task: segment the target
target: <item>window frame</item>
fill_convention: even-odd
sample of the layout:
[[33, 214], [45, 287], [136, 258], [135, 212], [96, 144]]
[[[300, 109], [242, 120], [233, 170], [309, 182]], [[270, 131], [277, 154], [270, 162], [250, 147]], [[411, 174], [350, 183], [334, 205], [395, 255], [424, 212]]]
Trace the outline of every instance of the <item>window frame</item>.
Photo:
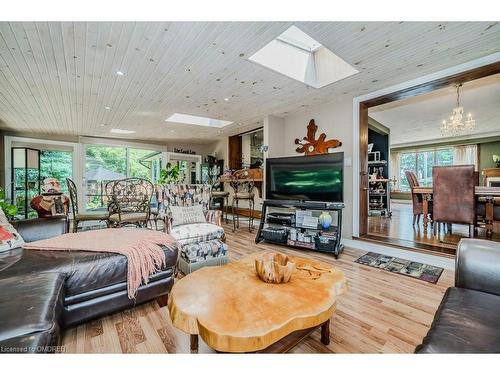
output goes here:
[[[450, 164], [437, 164], [436, 161], [438, 160], [437, 153], [441, 151], [447, 150], [451, 151], [452, 155], [453, 156], [453, 150], [453, 146], [442, 146], [440, 147], [419, 149], [405, 150], [398, 151], [399, 166], [399, 170], [398, 172], [400, 180], [398, 184], [398, 192], [407, 193], [412, 192], [408, 184], [408, 189], [402, 189], [402, 181], [406, 181], [406, 177], [402, 175], [407, 169], [403, 170], [401, 163], [401, 158], [403, 154], [411, 154], [415, 155], [415, 169], [411, 171], [416, 174], [420, 182], [421, 180], [418, 174], [419, 168], [419, 155], [424, 154], [432, 153], [433, 158], [433, 162], [432, 167], [437, 166], [446, 165]], [[454, 162], [454, 157], [453, 158], [451, 166]], [[432, 174], [431, 176], [431, 184], [432, 182]], [[427, 186], [424, 183], [423, 186]]]

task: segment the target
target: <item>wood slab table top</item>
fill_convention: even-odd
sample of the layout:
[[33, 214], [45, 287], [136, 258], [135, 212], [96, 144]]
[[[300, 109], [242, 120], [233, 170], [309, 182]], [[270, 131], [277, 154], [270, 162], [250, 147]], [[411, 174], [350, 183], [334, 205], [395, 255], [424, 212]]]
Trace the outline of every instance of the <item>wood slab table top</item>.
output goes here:
[[199, 334], [209, 347], [222, 352], [250, 352], [264, 349], [293, 332], [317, 326], [329, 320], [334, 312], [337, 297], [346, 290], [346, 280], [342, 272], [335, 269], [329, 265], [312, 259], [289, 257], [296, 265], [290, 281], [284, 284], [272, 284], [261, 281], [255, 273], [255, 259], [260, 253], [255, 253], [223, 266], [202, 268], [188, 275], [176, 282], [169, 296], [168, 307], [173, 325], [186, 333], [193, 335]]

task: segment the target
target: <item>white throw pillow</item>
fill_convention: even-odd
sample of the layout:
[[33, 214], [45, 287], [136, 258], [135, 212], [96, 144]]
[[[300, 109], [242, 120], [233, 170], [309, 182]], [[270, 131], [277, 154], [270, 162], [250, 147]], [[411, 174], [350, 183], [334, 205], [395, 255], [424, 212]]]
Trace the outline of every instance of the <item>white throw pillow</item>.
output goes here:
[[0, 252], [6, 251], [22, 246], [25, 242], [23, 238], [9, 222], [2, 209], [0, 207]]
[[185, 207], [177, 206], [171, 206], [170, 210], [172, 221], [172, 226], [177, 226], [187, 224], [201, 223], [205, 223], [206, 219], [204, 214], [202, 205], [195, 205], [193, 206], [183, 206]]

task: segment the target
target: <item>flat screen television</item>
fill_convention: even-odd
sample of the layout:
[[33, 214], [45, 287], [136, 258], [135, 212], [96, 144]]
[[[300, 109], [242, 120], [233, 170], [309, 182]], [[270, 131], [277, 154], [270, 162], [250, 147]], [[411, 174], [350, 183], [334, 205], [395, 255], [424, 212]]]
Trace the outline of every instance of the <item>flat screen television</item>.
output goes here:
[[307, 201], [330, 202], [343, 202], [343, 152], [312, 156], [270, 158], [266, 159], [266, 199], [294, 200]]

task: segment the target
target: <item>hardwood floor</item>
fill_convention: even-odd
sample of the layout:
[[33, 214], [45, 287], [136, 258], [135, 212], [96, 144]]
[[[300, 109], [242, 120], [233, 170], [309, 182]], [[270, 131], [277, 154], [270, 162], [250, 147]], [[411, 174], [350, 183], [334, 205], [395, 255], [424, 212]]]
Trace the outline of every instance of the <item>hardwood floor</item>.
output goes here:
[[[241, 229], [236, 233], [232, 233], [231, 224], [226, 227], [227, 238], [231, 259], [237, 259], [244, 255], [265, 250], [276, 250], [296, 256], [312, 257], [331, 264], [344, 272], [348, 280], [349, 290], [339, 298], [336, 312], [330, 324], [330, 343], [327, 347], [320, 342], [320, 330], [316, 331], [293, 349], [291, 353], [411, 353], [425, 335], [431, 323], [435, 312], [446, 289], [453, 283], [454, 273], [446, 269], [436, 285], [378, 269], [357, 264], [353, 261], [366, 252], [347, 248], [338, 260], [329, 255], [266, 244], [255, 245], [254, 238], [255, 234]], [[156, 302], [150, 302], [129, 310], [86, 323], [65, 331], [63, 335], [63, 344], [67, 353], [189, 353], [189, 336], [173, 327], [166, 307], [160, 308]], [[213, 352], [200, 339], [200, 353]]]
[[[418, 225], [413, 226], [413, 222], [412, 205], [403, 203], [391, 203], [392, 217], [382, 216], [378, 215], [370, 216], [368, 220], [368, 230], [369, 238], [376, 238], [389, 241], [394, 245], [413, 247], [418, 248], [420, 244], [422, 249], [426, 249], [447, 254], [455, 254], [456, 246], [461, 238], [469, 238], [468, 226], [464, 225], [453, 224], [452, 234], [448, 234], [442, 229], [439, 236], [434, 236], [432, 228], [428, 227], [427, 232], [424, 232], [423, 228], [422, 217]], [[485, 229], [479, 228], [476, 237], [486, 239]], [[496, 227], [492, 240], [496, 241], [500, 241], [500, 235]]]

